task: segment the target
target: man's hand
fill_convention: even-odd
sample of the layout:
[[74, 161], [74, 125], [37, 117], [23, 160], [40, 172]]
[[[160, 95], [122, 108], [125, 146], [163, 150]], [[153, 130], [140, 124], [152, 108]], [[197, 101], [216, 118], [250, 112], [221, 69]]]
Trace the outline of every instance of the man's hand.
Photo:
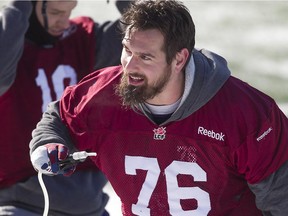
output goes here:
[[31, 156], [31, 160], [32, 164], [37, 171], [47, 175], [53, 175], [62, 174], [65, 176], [69, 176], [75, 171], [76, 165], [77, 164], [71, 164], [71, 166], [65, 166], [64, 169], [61, 165], [61, 161], [62, 163], [69, 155], [69, 151], [67, 147], [61, 144], [51, 143], [53, 144], [48, 144], [41, 146], [40, 146], [33, 152]]

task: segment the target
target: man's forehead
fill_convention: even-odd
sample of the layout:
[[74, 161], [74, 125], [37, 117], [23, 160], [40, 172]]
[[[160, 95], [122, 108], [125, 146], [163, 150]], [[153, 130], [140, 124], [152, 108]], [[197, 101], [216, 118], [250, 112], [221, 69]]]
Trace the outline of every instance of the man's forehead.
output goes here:
[[78, 2], [77, 0], [65, 0], [67, 1], [59, 0], [54, 0], [52, 1], [47, 1], [48, 5], [47, 3], [47, 8], [54, 10], [63, 11], [71, 10], [73, 9], [77, 6]]
[[160, 45], [163, 44], [164, 40], [164, 38], [162, 34], [159, 30], [155, 29], [149, 29], [145, 30], [127, 30], [125, 34], [124, 39], [125, 40], [129, 43], [139, 42], [148, 43], [160, 43]]

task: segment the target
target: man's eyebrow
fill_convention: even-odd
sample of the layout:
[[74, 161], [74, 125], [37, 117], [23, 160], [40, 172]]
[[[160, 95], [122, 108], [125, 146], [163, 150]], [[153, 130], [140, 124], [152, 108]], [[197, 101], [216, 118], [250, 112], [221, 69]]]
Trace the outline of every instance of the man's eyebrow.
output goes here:
[[[134, 52], [139, 56], [148, 56], [149, 57], [154, 58], [156, 57], [152, 54], [148, 52]], [[124, 47], [129, 49], [126, 44], [125, 41], [128, 42], [131, 40], [128, 38], [123, 38], [122, 43], [122, 44]]]

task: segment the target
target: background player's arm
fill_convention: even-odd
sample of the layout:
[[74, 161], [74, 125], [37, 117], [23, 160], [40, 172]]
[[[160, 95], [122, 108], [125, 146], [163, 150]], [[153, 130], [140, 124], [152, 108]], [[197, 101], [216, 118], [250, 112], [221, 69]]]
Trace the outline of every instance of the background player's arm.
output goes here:
[[0, 15], [0, 96], [4, 94], [10, 87], [13, 83], [15, 79], [16, 75], [16, 71], [18, 62], [23, 52], [24, 46], [24, 42], [25, 34], [28, 28], [29, 24], [29, 19], [32, 9], [32, 5], [30, 1], [13, 0], [8, 4], [2, 8]]
[[[96, 61], [94, 68], [96, 70], [109, 66], [113, 66], [121, 64], [120, 63], [120, 58], [122, 50], [122, 37], [120, 29], [120, 24], [119, 19], [113, 22], [108, 21], [102, 24], [103, 25], [98, 25], [96, 24], [95, 36], [96, 40], [95, 63]], [[121, 0], [117, 0], [116, 3], [119, 12], [122, 14], [129, 5], [132, 0], [125, 1]]]

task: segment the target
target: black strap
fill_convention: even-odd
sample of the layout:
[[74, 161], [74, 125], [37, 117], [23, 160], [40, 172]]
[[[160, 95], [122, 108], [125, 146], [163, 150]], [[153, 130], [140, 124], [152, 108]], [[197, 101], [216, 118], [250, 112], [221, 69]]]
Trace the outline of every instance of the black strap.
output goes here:
[[42, 9], [43, 10], [41, 10], [44, 22], [44, 27], [47, 32], [48, 30], [48, 20], [46, 11], [47, 7], [47, 0], [43, 0]]

